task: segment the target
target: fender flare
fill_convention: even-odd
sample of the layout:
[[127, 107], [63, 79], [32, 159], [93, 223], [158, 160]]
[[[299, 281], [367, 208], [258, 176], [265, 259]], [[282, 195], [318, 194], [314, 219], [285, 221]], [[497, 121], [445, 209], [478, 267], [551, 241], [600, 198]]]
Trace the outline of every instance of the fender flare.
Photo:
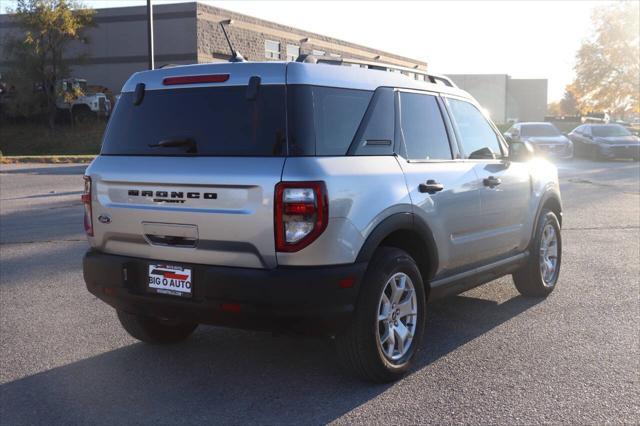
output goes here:
[[549, 200], [553, 200], [559, 205], [560, 209], [560, 214], [558, 220], [561, 227], [562, 225], [562, 203], [558, 194], [552, 189], [547, 189], [544, 193], [540, 198], [537, 209], [534, 221], [530, 238], [530, 245], [534, 239], [537, 231], [538, 223], [543, 207]]
[[[373, 254], [383, 240], [393, 232], [403, 230], [416, 232], [425, 243], [428, 255], [427, 263], [429, 272], [429, 276], [422, 277], [426, 284], [435, 274], [439, 263], [437, 246], [432, 231], [424, 220], [409, 212], [391, 214], [379, 223], [367, 237], [358, 254], [356, 262], [367, 262], [372, 258]], [[415, 260], [420, 263], [420, 258]]]

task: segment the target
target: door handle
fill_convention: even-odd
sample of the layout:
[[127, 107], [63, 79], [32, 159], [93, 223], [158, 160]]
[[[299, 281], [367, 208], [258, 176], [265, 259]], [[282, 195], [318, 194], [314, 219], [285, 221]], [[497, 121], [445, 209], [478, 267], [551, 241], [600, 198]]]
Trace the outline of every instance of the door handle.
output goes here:
[[488, 187], [491, 188], [493, 188], [501, 184], [501, 180], [502, 179], [491, 176], [490, 177], [483, 179], [483, 184]]
[[418, 188], [421, 193], [435, 194], [435, 193], [443, 190], [444, 189], [444, 185], [435, 181], [430, 179], [425, 183], [421, 183]]

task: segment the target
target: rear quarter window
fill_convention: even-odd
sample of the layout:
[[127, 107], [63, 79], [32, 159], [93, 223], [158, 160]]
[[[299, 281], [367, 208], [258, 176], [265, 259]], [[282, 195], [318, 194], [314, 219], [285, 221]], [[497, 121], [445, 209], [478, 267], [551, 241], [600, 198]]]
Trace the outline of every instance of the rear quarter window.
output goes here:
[[288, 86], [289, 135], [290, 155], [297, 155], [338, 156], [346, 154], [371, 100], [373, 92], [368, 91], [301, 85]]

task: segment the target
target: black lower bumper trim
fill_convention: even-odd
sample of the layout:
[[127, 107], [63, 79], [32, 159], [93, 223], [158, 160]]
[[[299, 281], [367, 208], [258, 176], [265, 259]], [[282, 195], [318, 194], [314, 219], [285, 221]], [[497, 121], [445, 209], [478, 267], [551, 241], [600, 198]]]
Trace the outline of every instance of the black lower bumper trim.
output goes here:
[[[118, 256], [91, 250], [86, 253], [83, 263], [84, 278], [89, 291], [96, 296], [115, 308], [134, 313], [201, 323], [259, 329], [279, 328], [287, 324], [298, 324], [304, 328], [321, 326], [333, 330], [344, 325], [354, 310], [361, 279], [367, 267], [366, 263], [319, 267], [280, 267], [273, 269], [258, 269], [225, 267]], [[147, 289], [149, 263], [174, 264], [192, 269], [192, 297], [187, 299], [168, 295], [149, 293]], [[224, 308], [233, 305], [232, 312]]]

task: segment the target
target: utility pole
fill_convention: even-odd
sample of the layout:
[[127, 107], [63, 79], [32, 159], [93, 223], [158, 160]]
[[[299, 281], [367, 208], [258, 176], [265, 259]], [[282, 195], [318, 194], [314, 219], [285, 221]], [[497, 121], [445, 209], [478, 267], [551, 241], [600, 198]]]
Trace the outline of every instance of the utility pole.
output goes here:
[[148, 67], [151, 71], [155, 68], [154, 59], [154, 53], [153, 18], [153, 8], [151, 0], [147, 0], [147, 21], [148, 43]]

